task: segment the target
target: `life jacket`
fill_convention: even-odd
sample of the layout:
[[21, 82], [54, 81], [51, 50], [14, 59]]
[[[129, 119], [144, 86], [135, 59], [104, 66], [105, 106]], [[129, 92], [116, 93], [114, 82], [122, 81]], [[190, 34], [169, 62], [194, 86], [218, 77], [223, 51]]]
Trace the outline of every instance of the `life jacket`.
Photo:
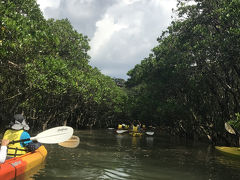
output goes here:
[[133, 132], [138, 132], [138, 126], [134, 126], [133, 124], [132, 129]]
[[118, 124], [118, 129], [122, 129], [122, 125], [120, 124]]
[[[19, 141], [18, 143], [10, 144], [9, 143], [8, 148], [7, 155], [13, 157], [20, 156], [27, 153], [27, 149], [26, 147], [22, 147]], [[16, 130], [8, 129], [4, 134], [3, 140], [4, 139], [8, 139], [9, 141], [13, 141], [13, 140], [15, 141], [20, 140], [21, 134], [25, 131], [23, 130]]]

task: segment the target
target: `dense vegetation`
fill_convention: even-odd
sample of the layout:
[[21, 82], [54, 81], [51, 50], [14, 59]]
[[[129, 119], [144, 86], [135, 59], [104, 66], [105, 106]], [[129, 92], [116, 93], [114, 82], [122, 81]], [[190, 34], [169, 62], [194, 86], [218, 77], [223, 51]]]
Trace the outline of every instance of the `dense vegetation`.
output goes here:
[[178, 8], [176, 12], [177, 17], [166, 30], [158, 39], [158, 45], [152, 49], [152, 53], [133, 69], [127, 73], [130, 77], [127, 83], [127, 87], [132, 90], [129, 98], [133, 103], [130, 107], [133, 116], [142, 121], [146, 121], [151, 124], [154, 123], [168, 128], [172, 133], [192, 137], [205, 134], [210, 139], [215, 142], [217, 139], [225, 143], [227, 140], [224, 128], [224, 122], [236, 119], [236, 113], [240, 112], [240, 10], [240, 0], [196, 0], [189, 5], [190, 0], [182, 0], [178, 2]]
[[0, 88], [0, 124], [1, 128], [5, 127], [12, 118], [14, 113], [24, 113], [33, 129], [38, 130], [57, 125], [67, 124], [76, 128], [98, 126], [96, 127], [107, 126], [115, 121], [124, 117], [124, 108], [127, 97], [125, 92], [119, 87], [118, 87], [113, 79], [100, 73], [98, 69], [91, 67], [88, 63], [90, 58], [87, 53], [90, 48], [88, 38], [74, 30], [70, 23], [67, 19], [61, 20], [45, 20], [35, 0], [3, 0], [0, 4]]
[[2, 0], [0, 4], [0, 111], [1, 128], [8, 123], [14, 113], [24, 113], [33, 129], [40, 129], [57, 125], [68, 124], [75, 128], [92, 127], [103, 127], [115, 125], [119, 122], [129, 122], [136, 119], [147, 125], [161, 126], [170, 133], [192, 138], [203, 135], [213, 141], [220, 140], [227, 143], [227, 133], [224, 129], [224, 123], [228, 121], [235, 127], [239, 127], [240, 95], [240, 0], [234, 0], [179, 0], [177, 9], [175, 13], [176, 17], [167, 29], [158, 39], [158, 45], [152, 49], [152, 53], [128, 72], [129, 78], [126, 83], [121, 79], [114, 79], [102, 74], [97, 68], [93, 68], [88, 64], [90, 59], [88, 52], [90, 48], [88, 37], [75, 31], [67, 19], [61, 20], [45, 20], [35, 0]]

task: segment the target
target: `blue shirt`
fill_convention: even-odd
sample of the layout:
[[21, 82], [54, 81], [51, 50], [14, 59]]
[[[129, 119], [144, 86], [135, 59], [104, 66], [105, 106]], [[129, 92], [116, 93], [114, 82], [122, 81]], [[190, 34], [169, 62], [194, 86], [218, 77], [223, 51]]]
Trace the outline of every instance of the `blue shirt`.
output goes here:
[[[30, 138], [30, 134], [27, 132], [25, 131], [21, 134], [20, 139], [20, 140], [25, 139], [29, 139]], [[29, 141], [25, 141], [20, 143], [22, 147], [24, 147], [31, 142], [32, 142], [30, 139]]]

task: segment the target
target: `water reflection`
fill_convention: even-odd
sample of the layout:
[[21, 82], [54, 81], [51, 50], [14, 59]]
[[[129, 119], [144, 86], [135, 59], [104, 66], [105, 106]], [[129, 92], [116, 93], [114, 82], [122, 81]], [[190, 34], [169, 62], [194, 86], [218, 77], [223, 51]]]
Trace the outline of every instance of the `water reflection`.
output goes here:
[[74, 149], [70, 149], [54, 145], [47, 145], [48, 155], [44, 171], [33, 177], [40, 180], [45, 179], [68, 179], [72, 180], [77, 179], [109, 179], [144, 180], [148, 179], [153, 180], [164, 179], [175, 180], [173, 179], [195, 180], [212, 179], [210, 180], [240, 179], [240, 162], [236, 160], [229, 160], [224, 156], [217, 154], [212, 147], [206, 144], [185, 144], [180, 140], [169, 137], [153, 136], [132, 137], [127, 134], [119, 135], [114, 132], [104, 131], [80, 131], [76, 134], [81, 138], [80, 146]]
[[133, 148], [137, 148], [139, 146], [140, 140], [141, 137], [132, 137], [132, 146]]
[[124, 146], [122, 144], [123, 139], [125, 135], [126, 134], [116, 134], [116, 138], [118, 146], [120, 147]]
[[102, 179], [100, 178], [106, 179], [110, 178], [111, 179], [125, 179], [129, 177], [130, 175], [124, 172], [126, 170], [122, 168], [116, 168], [115, 170], [109, 169], [105, 169], [104, 171], [104, 175], [103, 175], [98, 178]]
[[37, 176], [41, 174], [43, 171], [44, 173], [45, 166], [45, 162], [44, 162], [32, 169], [31, 169], [25, 173], [21, 175], [16, 177], [15, 180], [34, 180], [35, 178], [35, 176]]
[[147, 136], [146, 139], [147, 145], [148, 147], [152, 147], [153, 145], [153, 143], [154, 137], [150, 136]]
[[225, 166], [232, 169], [240, 169], [240, 159], [238, 158], [230, 157], [222, 155], [218, 155], [220, 156], [216, 156], [216, 161]]

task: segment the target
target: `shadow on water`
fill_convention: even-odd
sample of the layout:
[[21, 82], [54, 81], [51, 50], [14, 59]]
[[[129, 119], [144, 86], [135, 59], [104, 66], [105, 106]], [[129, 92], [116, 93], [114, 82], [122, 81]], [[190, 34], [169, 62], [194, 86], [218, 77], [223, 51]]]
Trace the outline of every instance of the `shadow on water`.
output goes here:
[[34, 179], [42, 180], [73, 179], [93, 179], [146, 180], [146, 179], [153, 180], [177, 180], [181, 179], [188, 180], [223, 180], [240, 179], [240, 161], [226, 157], [216, 152], [212, 147], [207, 144], [195, 143], [189, 144], [175, 138], [160, 136], [152, 136], [132, 137], [127, 134], [116, 134], [115, 131], [94, 130], [92, 131], [83, 131], [75, 132], [80, 138], [80, 145], [74, 149], [70, 149], [55, 145], [47, 145], [48, 154], [45, 166], [38, 174], [34, 175]]

